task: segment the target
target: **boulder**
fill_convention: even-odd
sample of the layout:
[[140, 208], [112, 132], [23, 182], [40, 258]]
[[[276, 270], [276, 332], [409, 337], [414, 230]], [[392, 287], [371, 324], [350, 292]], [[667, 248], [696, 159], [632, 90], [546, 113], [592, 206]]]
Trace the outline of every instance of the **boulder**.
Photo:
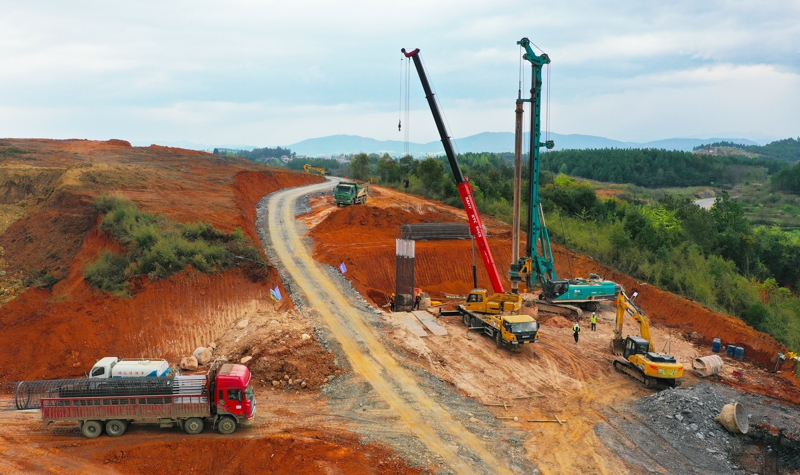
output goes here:
[[199, 347], [193, 351], [193, 355], [197, 360], [198, 364], [202, 365], [206, 365], [212, 361], [213, 354], [210, 348], [203, 347]]
[[301, 340], [307, 340], [311, 339], [311, 336], [305, 333], [304, 332], [301, 336]]
[[249, 324], [249, 323], [248, 319], [243, 319], [237, 323], [237, 327], [240, 329], [242, 329], [246, 328]]
[[252, 356], [246, 356], [242, 358], [241, 357], [240, 363], [243, 364], [247, 363], [252, 360]]
[[183, 357], [180, 362], [180, 368], [186, 370], [192, 371], [197, 370], [198, 366], [198, 360], [193, 356], [189, 356], [187, 357]]

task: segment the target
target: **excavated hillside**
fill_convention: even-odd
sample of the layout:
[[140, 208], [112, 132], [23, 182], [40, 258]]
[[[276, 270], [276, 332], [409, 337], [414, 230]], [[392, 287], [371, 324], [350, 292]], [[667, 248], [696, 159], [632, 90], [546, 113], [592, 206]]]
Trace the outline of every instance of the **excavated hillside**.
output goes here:
[[[756, 473], [766, 461], [769, 434], [783, 434], [784, 467], [800, 468], [797, 452], [800, 386], [788, 370], [774, 375], [759, 365], [784, 347], [729, 316], [716, 314], [694, 303], [613, 272], [586, 257], [554, 249], [560, 275], [598, 273], [642, 294], [638, 300], [654, 321], [653, 338], [659, 347], [669, 340], [670, 350], [688, 369], [695, 357], [709, 354], [711, 337], [744, 345], [749, 362], [726, 359], [725, 371], [706, 385], [688, 371], [681, 392], [654, 393], [612, 370], [609, 343], [614, 306], [600, 306], [598, 332], [584, 331], [579, 346], [572, 341], [569, 320], [542, 316], [541, 341], [516, 354], [496, 348], [491, 339], [466, 331], [459, 317], [437, 319], [448, 334], [421, 338], [405, 329], [394, 316], [374, 309], [384, 307], [394, 286], [394, 241], [403, 223], [465, 222], [462, 210], [374, 186], [368, 204], [336, 208], [328, 192], [269, 216], [275, 223], [267, 225], [262, 197], [282, 189], [322, 182], [318, 176], [264, 167], [238, 159], [163, 147], [132, 147], [122, 140], [103, 142], [2, 139], [0, 143], [0, 390], [0, 473], [151, 473], [157, 469], [186, 473], [346, 473], [351, 474], [488, 473], [477, 462], [496, 455], [516, 473]], [[250, 424], [227, 438], [209, 430], [197, 436], [151, 426], [134, 426], [120, 438], [83, 439], [75, 423], [58, 423], [45, 430], [36, 411], [14, 411], [2, 383], [33, 379], [79, 377], [102, 355], [177, 358], [214, 341], [215, 355], [247, 363], [253, 372], [259, 412]], [[311, 287], [330, 297], [335, 288], [355, 307], [355, 320], [332, 320], [302, 297], [300, 281], [282, 281], [292, 263], [279, 259], [260, 280], [238, 268], [207, 275], [190, 268], [164, 280], [135, 279], [131, 297], [116, 297], [89, 287], [82, 271], [104, 250], [120, 251], [123, 246], [101, 230], [92, 199], [100, 193], [121, 194], [142, 209], [182, 223], [203, 220], [228, 233], [238, 227], [273, 257], [276, 250], [269, 238], [281, 239], [294, 210], [299, 236], [290, 237], [295, 258], [312, 248], [315, 261], [332, 266], [317, 273]], [[470, 241], [417, 242], [416, 283], [438, 300], [453, 303], [473, 287]], [[755, 436], [747, 438], [728, 434], [708, 416], [732, 399], [749, 405]], [[404, 425], [431, 409], [410, 403], [413, 393], [445, 411], [451, 432], [435, 447], [436, 433]], [[510, 227], [486, 217], [491, 246], [502, 275], [507, 275], [511, 243]], [[395, 397], [359, 372], [378, 359], [384, 364], [373, 378], [393, 377], [404, 383]], [[335, 339], [341, 325], [361, 334], [349, 344]], [[278, 286], [285, 299], [272, 301], [268, 290]], [[489, 282], [482, 265], [477, 262], [479, 282]], [[444, 452], [475, 464], [439, 458]], [[635, 324], [626, 321], [625, 332], [636, 333]], [[343, 261], [348, 268], [344, 276], [335, 270]]]
[[[227, 233], [240, 227], [255, 244], [259, 243], [255, 227], [255, 205], [262, 196], [276, 190], [320, 181], [320, 177], [267, 168], [238, 158], [221, 157], [201, 152], [161, 147], [133, 147], [121, 140], [102, 142], [79, 140], [3, 140], [0, 144], [0, 198], [2, 213], [0, 239], [3, 257], [0, 281], [4, 302], [1, 318], [0, 380], [77, 377], [82, 375], [98, 358], [108, 355], [132, 357], [153, 355], [173, 359], [207, 343], [243, 314], [264, 307], [280, 307], [269, 299], [269, 289], [282, 283], [272, 268], [265, 279], [254, 281], [238, 268], [215, 274], [204, 274], [190, 269], [167, 279], [151, 282], [146, 278], [136, 280], [132, 298], [115, 297], [92, 288], [83, 278], [83, 270], [104, 250], [120, 251], [121, 246], [98, 228], [99, 216], [92, 203], [95, 196], [106, 193], [124, 196], [146, 212], [156, 213], [178, 222], [204, 221]], [[39, 281], [47, 274], [57, 281], [50, 289]], [[40, 353], [29, 351], [32, 343], [46, 350]], [[291, 308], [291, 302], [284, 301], [283, 308]]]

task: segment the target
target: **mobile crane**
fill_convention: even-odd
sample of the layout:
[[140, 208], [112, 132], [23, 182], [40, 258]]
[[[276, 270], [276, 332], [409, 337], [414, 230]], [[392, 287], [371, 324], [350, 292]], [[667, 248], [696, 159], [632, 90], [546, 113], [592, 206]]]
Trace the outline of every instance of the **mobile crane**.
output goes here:
[[523, 345], [538, 341], [539, 325], [531, 316], [518, 314], [522, 301], [519, 293], [506, 293], [490, 249], [480, 216], [477, 210], [473, 193], [473, 189], [461, 170], [421, 61], [418, 48], [408, 53], [404, 48], [400, 51], [408, 58], [412, 59], [418, 74], [436, 125], [468, 219], [471, 234], [475, 239], [490, 280], [494, 294], [490, 294], [484, 289], [472, 289], [464, 305], [458, 305], [458, 312], [467, 326], [471, 328], [479, 328], [482, 332], [495, 339], [498, 348], [505, 345], [517, 350]]
[[[634, 291], [630, 299], [624, 292], [620, 292], [616, 301], [617, 308], [614, 332], [611, 342], [611, 350], [613, 354], [624, 357], [613, 362], [614, 368], [619, 372], [626, 374], [640, 382], [646, 387], [651, 388], [658, 386], [676, 387], [680, 385], [684, 369], [683, 365], [677, 361], [674, 356], [655, 352], [651, 336], [649, 319], [643, 311], [633, 303], [639, 292]], [[623, 325], [627, 313], [639, 324], [639, 336], [632, 336], [622, 337]]]
[[[522, 99], [520, 89], [516, 103], [514, 218], [514, 250], [510, 273], [512, 289], [516, 289], [520, 282], [525, 281], [529, 289], [541, 285], [540, 306], [541, 310], [580, 317], [580, 310], [574, 307], [591, 311], [597, 310], [599, 301], [614, 300], [621, 291], [620, 285], [592, 274], [587, 278], [559, 279], [556, 273], [550, 241], [539, 194], [540, 184], [540, 147], [551, 149], [555, 146], [553, 141], [541, 142], [541, 115], [542, 67], [551, 61], [547, 54], [536, 55], [528, 38], [523, 38], [516, 43], [525, 49], [524, 59], [532, 64], [531, 99]], [[520, 224], [519, 219], [521, 176], [522, 118], [524, 102], [530, 102], [532, 107], [530, 129], [529, 170], [530, 196], [526, 230], [527, 236], [525, 255], [520, 257], [518, 253]]]

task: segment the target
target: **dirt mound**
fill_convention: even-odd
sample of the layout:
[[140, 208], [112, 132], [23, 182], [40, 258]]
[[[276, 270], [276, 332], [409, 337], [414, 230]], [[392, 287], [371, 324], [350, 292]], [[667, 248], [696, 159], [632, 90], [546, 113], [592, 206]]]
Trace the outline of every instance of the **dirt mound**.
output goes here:
[[539, 315], [538, 321], [543, 324], [554, 327], [559, 328], [571, 328], [574, 324], [562, 316], [556, 315], [547, 315], [541, 312]]
[[376, 445], [366, 445], [352, 435], [336, 433], [300, 432], [289, 434], [276, 434], [258, 438], [214, 438], [213, 443], [215, 450], [207, 450], [208, 440], [188, 439], [167, 443], [158, 442], [139, 444], [92, 455], [94, 461], [128, 474], [176, 473], [250, 474], [263, 473], [292, 475], [302, 473], [320, 473], [360, 475], [422, 474], [425, 470], [410, 467], [395, 457], [390, 450]]
[[223, 357], [233, 362], [238, 362], [245, 358], [250, 358], [246, 363], [252, 371], [255, 384], [258, 386], [291, 390], [303, 389], [316, 390], [329, 381], [327, 377], [341, 375], [341, 371], [336, 367], [334, 354], [320, 345], [308, 316], [293, 309], [288, 311], [273, 311], [265, 310], [249, 313], [227, 329], [216, 341], [215, 357]]
[[384, 234], [395, 235], [400, 238], [400, 226], [407, 224], [429, 223], [440, 222], [455, 222], [454, 217], [434, 211], [415, 212], [399, 208], [389, 209], [367, 205], [360, 205], [348, 206], [332, 214], [315, 228], [315, 232], [325, 234], [345, 232], [352, 233], [354, 229], [367, 229], [371, 230], [378, 229]]

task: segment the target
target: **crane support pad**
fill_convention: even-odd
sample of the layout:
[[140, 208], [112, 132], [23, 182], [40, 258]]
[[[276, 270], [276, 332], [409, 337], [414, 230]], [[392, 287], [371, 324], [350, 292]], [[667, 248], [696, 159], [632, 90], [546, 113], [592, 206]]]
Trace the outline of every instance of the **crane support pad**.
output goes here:
[[420, 322], [426, 326], [431, 333], [437, 336], [442, 336], [448, 334], [447, 330], [436, 322], [436, 321], [431, 314], [425, 311], [413, 311], [412, 313]]
[[408, 312], [396, 312], [392, 313], [392, 317], [398, 321], [407, 329], [413, 334], [421, 338], [429, 336], [428, 335], [424, 328], [420, 323], [415, 316]]

